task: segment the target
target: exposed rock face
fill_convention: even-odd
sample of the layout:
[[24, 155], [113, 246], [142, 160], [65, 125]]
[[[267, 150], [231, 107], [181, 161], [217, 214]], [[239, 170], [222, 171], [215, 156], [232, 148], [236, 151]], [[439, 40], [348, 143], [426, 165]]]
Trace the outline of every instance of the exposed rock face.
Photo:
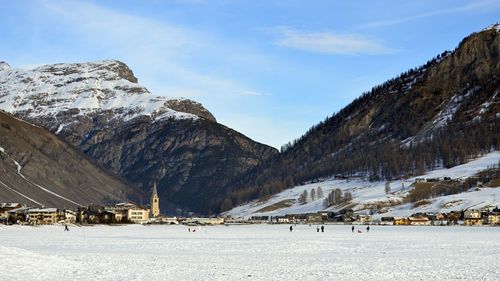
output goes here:
[[140, 193], [120, 181], [116, 176], [106, 173], [90, 162], [88, 158], [46, 130], [29, 124], [0, 111], [0, 202], [18, 202], [31, 206], [38, 206], [43, 205], [48, 207], [73, 208], [81, 205], [86, 206], [90, 204], [103, 204], [122, 201], [128, 198], [137, 200], [143, 197]]
[[239, 175], [277, 153], [275, 149], [255, 142], [236, 132], [216, 122], [212, 114], [200, 104], [186, 99], [176, 99], [151, 95], [147, 89], [137, 83], [137, 79], [126, 65], [117, 61], [101, 61], [93, 63], [48, 65], [29, 70], [7, 69], [0, 73], [0, 108], [12, 113], [18, 117], [48, 129], [89, 156], [106, 169], [122, 177], [143, 191], [149, 192], [154, 180], [158, 182], [158, 191], [163, 210], [179, 207], [203, 213], [209, 212], [214, 201], [223, 196], [224, 191], [222, 187]]

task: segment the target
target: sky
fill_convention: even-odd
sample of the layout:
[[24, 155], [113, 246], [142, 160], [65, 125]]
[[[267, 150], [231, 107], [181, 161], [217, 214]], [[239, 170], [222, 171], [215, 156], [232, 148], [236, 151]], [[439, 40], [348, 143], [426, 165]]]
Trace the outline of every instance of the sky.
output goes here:
[[0, 61], [7, 61], [13, 68], [65, 62], [81, 62], [111, 59], [123, 61], [132, 69], [140, 84], [156, 95], [188, 98], [200, 102], [217, 118], [218, 122], [236, 130], [259, 142], [278, 148], [285, 143], [301, 136], [312, 126], [338, 111], [364, 92], [404, 71], [423, 64], [428, 60], [446, 50], [453, 50], [465, 36], [500, 21], [500, 0], [463, 1], [459, 0], [383, 1], [345, 1], [253, 0], [243, 1], [223, 0], [131, 1], [18, 0], [14, 1], [2, 1], [0, 12]]

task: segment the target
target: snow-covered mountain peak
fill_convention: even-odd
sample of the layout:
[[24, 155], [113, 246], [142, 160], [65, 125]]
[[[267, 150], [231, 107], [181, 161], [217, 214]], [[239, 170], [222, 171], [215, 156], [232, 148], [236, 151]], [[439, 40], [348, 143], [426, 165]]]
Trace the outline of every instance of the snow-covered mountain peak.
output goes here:
[[0, 109], [29, 119], [65, 114], [74, 117], [105, 112], [108, 118], [126, 121], [142, 116], [148, 116], [155, 120], [166, 118], [187, 119], [195, 119], [199, 116], [210, 119], [211, 114], [198, 103], [185, 99], [151, 95], [145, 87], [137, 83], [137, 79], [128, 66], [118, 60], [105, 60], [96, 62], [80, 63], [64, 63], [40, 66], [30, 69], [11, 69], [7, 63], [0, 63]]
[[7, 71], [11, 69], [10, 65], [7, 63], [3, 61], [0, 61], [0, 72]]

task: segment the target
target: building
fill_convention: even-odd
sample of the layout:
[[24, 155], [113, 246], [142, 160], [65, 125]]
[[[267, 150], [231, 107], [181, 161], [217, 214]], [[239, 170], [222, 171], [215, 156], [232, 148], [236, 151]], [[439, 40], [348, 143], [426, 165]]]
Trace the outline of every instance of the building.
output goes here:
[[72, 224], [76, 223], [77, 219], [77, 213], [75, 211], [69, 210], [64, 210], [64, 220], [66, 223], [70, 223]]
[[408, 218], [409, 220], [410, 225], [430, 225], [430, 221], [428, 217], [424, 216], [413, 216]]
[[487, 224], [492, 225], [500, 225], [500, 213], [492, 213], [487, 215]]
[[410, 225], [410, 222], [408, 218], [404, 217], [397, 217], [393, 219], [393, 224], [396, 225]]
[[128, 208], [127, 219], [130, 221], [134, 223], [147, 223], [149, 220], [149, 216], [150, 210], [146, 208], [136, 206], [129, 209]]
[[195, 218], [190, 218], [185, 220], [183, 223], [185, 224], [192, 225], [190, 224], [209, 225], [219, 225], [224, 224], [224, 218], [217, 218], [197, 217], [193, 217]]
[[57, 208], [35, 208], [33, 209], [29, 209], [28, 214], [28, 219], [30, 224], [53, 224], [57, 222], [59, 218], [59, 213]]
[[355, 220], [358, 222], [362, 224], [368, 224], [372, 222], [372, 217], [368, 215], [358, 215], [357, 219]]
[[464, 224], [467, 225], [482, 225], [482, 215], [481, 211], [475, 210], [466, 210], [464, 213]]
[[159, 202], [159, 198], [157, 192], [156, 180], [153, 185], [153, 188], [152, 193], [150, 207], [151, 205], [151, 217], [153, 218], [157, 218], [160, 214]]
[[307, 222], [310, 223], [322, 223], [323, 221], [323, 216], [319, 213], [312, 213], [307, 215]]

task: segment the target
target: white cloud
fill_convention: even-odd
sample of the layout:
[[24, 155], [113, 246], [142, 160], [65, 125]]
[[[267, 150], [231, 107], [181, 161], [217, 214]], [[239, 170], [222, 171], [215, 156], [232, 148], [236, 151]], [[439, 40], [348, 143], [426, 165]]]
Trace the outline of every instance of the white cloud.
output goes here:
[[[150, 89], [153, 94], [175, 96], [206, 97], [211, 95], [217, 99], [221, 99], [232, 96], [236, 97], [256, 92], [238, 81], [222, 77], [208, 67], [200, 65], [199, 61], [217, 62], [223, 65], [232, 65], [232, 50], [224, 49], [220, 46], [228, 46], [237, 52], [239, 49], [223, 38], [205, 31], [202, 32], [191, 28], [170, 23], [166, 20], [160, 21], [119, 11], [82, 1], [41, 1], [42, 12], [64, 29], [60, 31], [63, 36], [68, 36], [75, 47], [84, 49], [83, 54], [96, 53], [103, 57], [99, 59], [119, 59], [128, 64], [137, 75], [140, 82]], [[246, 54], [255, 61], [264, 61], [265, 59], [253, 59], [259, 56], [251, 52]], [[246, 57], [244, 52], [238, 58]], [[77, 53], [78, 48], [71, 51]], [[155, 92], [156, 88], [163, 91]]]
[[500, 5], [500, 2], [496, 0], [489, 0], [487, 1], [477, 1], [463, 6], [440, 10], [432, 11], [424, 13], [403, 17], [377, 21], [372, 22], [360, 25], [359, 28], [369, 28], [384, 27], [402, 24], [403, 23], [417, 20], [426, 18], [448, 14], [463, 12], [469, 12], [482, 9], [489, 8]]
[[378, 41], [355, 34], [351, 34], [343, 35], [330, 32], [308, 32], [286, 27], [278, 29], [278, 37], [275, 41], [275, 44], [286, 47], [311, 52], [333, 54], [351, 55], [366, 54], [372, 55], [379, 54], [386, 54], [394, 52], [394, 50], [383, 45]]

